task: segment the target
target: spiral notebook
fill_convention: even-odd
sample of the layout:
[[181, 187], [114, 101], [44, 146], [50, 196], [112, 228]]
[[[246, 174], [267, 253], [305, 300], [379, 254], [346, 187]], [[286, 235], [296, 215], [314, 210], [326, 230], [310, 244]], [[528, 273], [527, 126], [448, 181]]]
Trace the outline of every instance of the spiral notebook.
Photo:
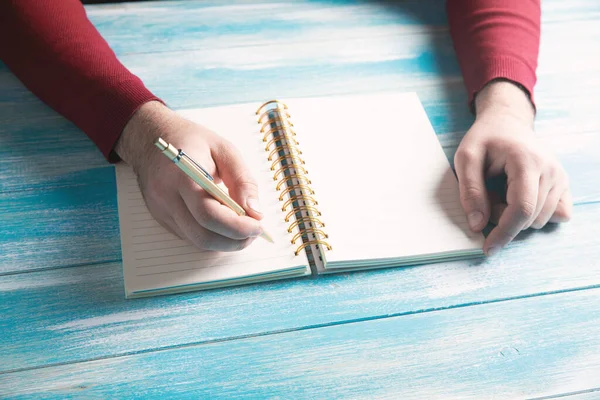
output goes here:
[[236, 252], [212, 252], [199, 250], [165, 230], [148, 212], [131, 168], [123, 163], [116, 166], [125, 291], [128, 298], [237, 285], [278, 279], [375, 268], [395, 267], [481, 256], [484, 237], [469, 230], [460, 202], [457, 180], [416, 93], [386, 93], [380, 94], [273, 100], [268, 102], [179, 111], [185, 117], [208, 127], [230, 141], [240, 149], [248, 166], [258, 182], [265, 227], [275, 239], [274, 245], [258, 238], [246, 249]]

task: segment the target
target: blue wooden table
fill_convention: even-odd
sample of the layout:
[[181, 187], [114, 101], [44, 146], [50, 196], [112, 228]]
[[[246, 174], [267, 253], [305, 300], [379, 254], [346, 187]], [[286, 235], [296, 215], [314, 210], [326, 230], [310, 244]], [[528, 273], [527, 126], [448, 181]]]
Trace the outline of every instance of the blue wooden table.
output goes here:
[[[476, 399], [565, 398], [571, 400], [600, 399], [600, 3], [596, 0], [544, 0], [541, 55], [536, 96], [539, 109], [536, 126], [541, 144], [553, 148], [570, 175], [575, 204], [573, 221], [560, 227], [522, 233], [501, 255], [480, 265], [459, 262], [295, 280], [137, 300], [124, 300], [114, 169], [83, 134], [31, 95], [2, 64], [0, 68], [0, 398], [138, 398], [169, 397]], [[268, 98], [343, 94], [389, 90], [418, 92], [449, 159], [472, 120], [446, 22], [443, 0], [406, 1], [395, 7], [376, 1], [225, 0], [140, 3], [87, 7], [89, 16], [125, 65], [141, 77], [150, 89], [177, 109], [264, 100]], [[72, 149], [67, 157], [60, 151], [66, 141]]]

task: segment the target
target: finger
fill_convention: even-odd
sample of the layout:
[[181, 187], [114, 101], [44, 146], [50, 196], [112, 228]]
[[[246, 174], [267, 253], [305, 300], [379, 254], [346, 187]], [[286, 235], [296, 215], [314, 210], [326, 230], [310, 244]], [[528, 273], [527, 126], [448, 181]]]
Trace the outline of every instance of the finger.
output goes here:
[[230, 196], [243, 207], [246, 212], [252, 217], [258, 219], [262, 218], [259, 201], [258, 188], [257, 184], [236, 147], [227, 141], [223, 140], [218, 146], [212, 150], [212, 156], [217, 168], [219, 175], [229, 190]]
[[538, 194], [539, 172], [535, 172], [527, 165], [523, 165], [516, 167], [507, 168], [508, 183], [507, 196], [507, 207], [500, 217], [497, 227], [492, 230], [489, 235], [484, 246], [485, 250], [488, 255], [493, 255], [506, 245], [523, 229], [530, 219], [535, 211]]
[[[551, 180], [546, 177], [545, 178], [543, 174], [540, 178], [538, 186], [538, 196], [535, 210], [528, 222], [525, 226], [523, 230], [529, 229], [532, 225], [538, 218], [546, 204], [548, 195], [552, 189]], [[538, 227], [533, 229], [539, 229]], [[556, 206], [556, 204], [553, 205]]]
[[485, 151], [464, 147], [459, 148], [455, 156], [455, 165], [459, 183], [460, 198], [462, 206], [467, 216], [468, 222], [472, 230], [477, 232], [482, 230], [488, 223], [490, 215], [490, 207], [486, 190], [484, 173]]
[[536, 229], [541, 229], [547, 224], [554, 213], [557, 207], [561, 197], [561, 192], [558, 188], [553, 188], [548, 194], [543, 205], [542, 209], [539, 214], [531, 225], [531, 228]]
[[572, 214], [573, 202], [571, 193], [568, 189], [564, 191], [554, 212], [554, 213], [550, 219], [550, 222], [555, 223], [562, 223], [570, 221]]
[[223, 205], [206, 192], [197, 186], [185, 184], [180, 190], [181, 195], [186, 207], [190, 212], [196, 222], [202, 227], [219, 235], [232, 239], [241, 240], [259, 236], [262, 231], [259, 220], [246, 216], [240, 216], [228, 207]]
[[502, 203], [492, 204], [491, 209], [490, 222], [495, 225], [498, 225], [500, 219], [507, 207], [507, 205]]
[[183, 232], [177, 225], [174, 220], [170, 217], [167, 217], [162, 220], [159, 220], [159, 223], [166, 229], [171, 233], [177, 236], [182, 240], [186, 240], [186, 236]]
[[237, 240], [222, 236], [201, 226], [194, 218], [181, 199], [181, 204], [177, 206], [177, 212], [172, 216], [175, 223], [187, 239], [195, 246], [202, 250], [229, 252], [242, 250], [248, 246], [255, 238], [250, 238], [241, 240]]

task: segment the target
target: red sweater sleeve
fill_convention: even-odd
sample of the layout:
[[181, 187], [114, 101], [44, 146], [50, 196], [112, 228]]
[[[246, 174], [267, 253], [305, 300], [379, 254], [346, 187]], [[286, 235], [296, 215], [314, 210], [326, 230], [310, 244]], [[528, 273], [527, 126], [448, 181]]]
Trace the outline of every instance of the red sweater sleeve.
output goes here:
[[112, 150], [124, 127], [134, 112], [143, 104], [151, 100], [159, 100], [143, 84], [141, 80], [126, 69], [118, 60], [106, 42], [87, 18], [83, 5], [77, 0], [0, 0], [0, 58], [25, 86], [49, 106], [71, 121], [89, 136], [108, 160], [114, 162], [119, 159]]
[[510, 80], [519, 85], [526, 91], [533, 104], [539, 50], [541, 15], [540, 0], [447, 0], [446, 5], [450, 29], [458, 59], [469, 95], [469, 104], [473, 104], [474, 95], [490, 81], [498, 78]]

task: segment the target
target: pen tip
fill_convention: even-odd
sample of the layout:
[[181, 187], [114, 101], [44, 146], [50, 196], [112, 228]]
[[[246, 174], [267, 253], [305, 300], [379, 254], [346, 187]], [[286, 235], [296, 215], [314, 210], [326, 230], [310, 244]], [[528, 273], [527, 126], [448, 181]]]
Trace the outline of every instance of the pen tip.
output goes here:
[[163, 151], [168, 147], [168, 143], [160, 137], [156, 139], [154, 143], [161, 151]]
[[270, 235], [267, 232], [263, 231], [260, 236], [264, 239], [273, 244], [274, 242], [274, 241]]

